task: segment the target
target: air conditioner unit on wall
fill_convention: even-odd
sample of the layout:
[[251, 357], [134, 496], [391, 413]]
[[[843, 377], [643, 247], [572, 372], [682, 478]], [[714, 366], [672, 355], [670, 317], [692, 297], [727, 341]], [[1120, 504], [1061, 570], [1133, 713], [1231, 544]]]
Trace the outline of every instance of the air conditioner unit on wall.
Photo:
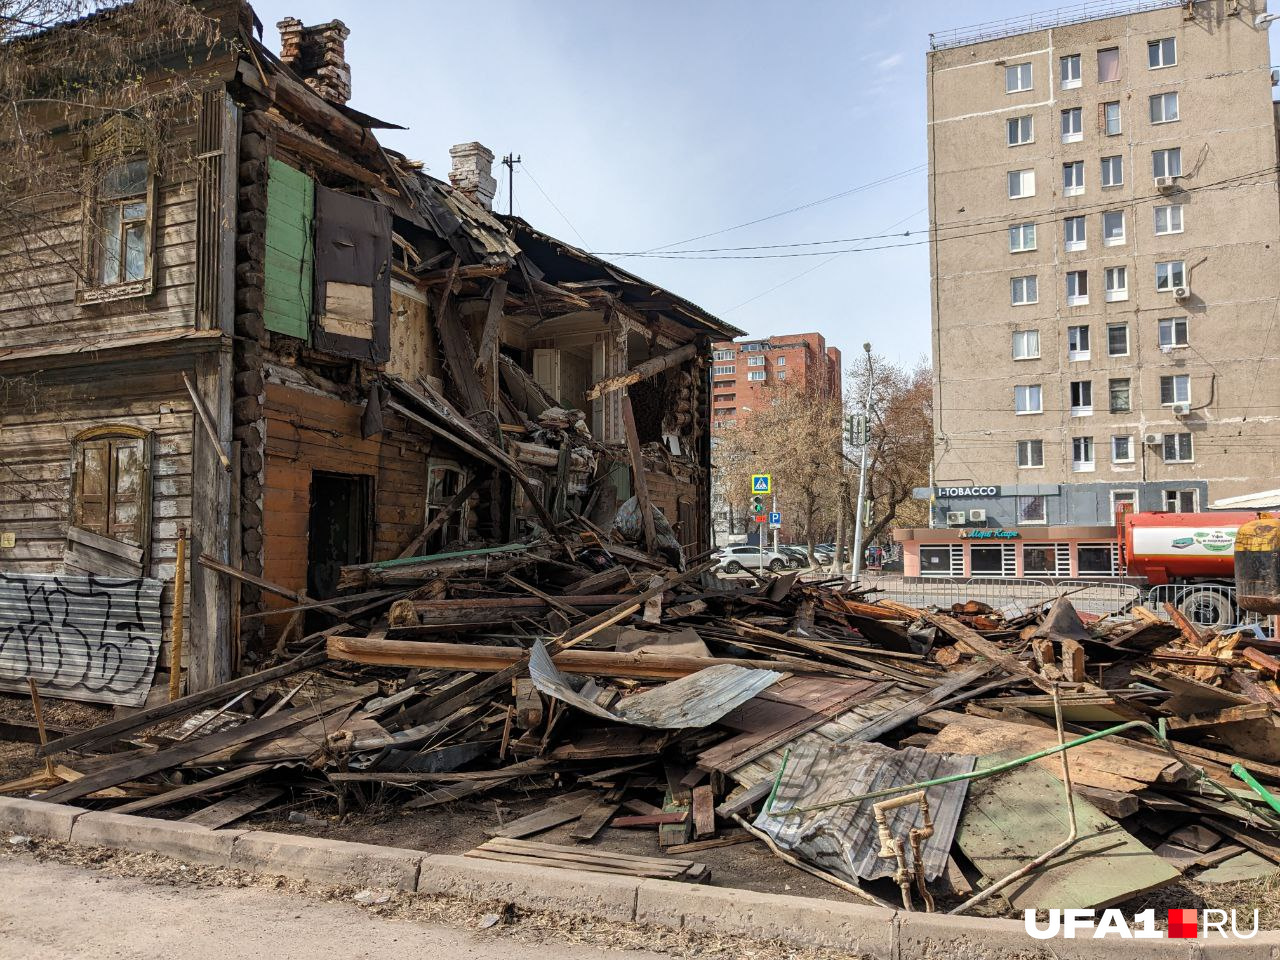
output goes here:
[[968, 519], [972, 522], [985, 522], [987, 518], [987, 513], [985, 509], [973, 509], [968, 512]]
[[1155, 178], [1155, 185], [1158, 192], [1166, 193], [1172, 192], [1176, 187], [1178, 178], [1174, 176], [1160, 176]]
[[966, 515], [964, 511], [947, 511], [947, 524], [950, 526], [960, 526], [965, 524], [966, 520]]
[[1191, 294], [1189, 286], [1174, 287], [1173, 292], [1175, 299], [1180, 302], [1184, 302], [1190, 298]]
[[1143, 441], [1145, 445], [1160, 445], [1163, 441], [1163, 434], [1161, 433], [1150, 432], [1144, 434]]
[[1171, 413], [1176, 417], [1185, 417], [1190, 415], [1191, 411], [1191, 406], [1189, 402], [1178, 402], [1171, 405]]

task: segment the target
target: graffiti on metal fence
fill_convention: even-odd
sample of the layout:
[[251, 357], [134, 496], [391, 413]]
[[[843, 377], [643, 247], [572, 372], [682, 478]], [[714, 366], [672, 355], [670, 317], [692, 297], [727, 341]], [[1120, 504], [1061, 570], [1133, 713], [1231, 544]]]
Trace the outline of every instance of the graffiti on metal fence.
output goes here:
[[27, 677], [34, 678], [43, 693], [72, 699], [137, 706], [144, 701], [158, 660], [162, 634], [160, 606], [161, 584], [159, 580], [53, 575], [13, 575], [0, 573], [0, 689], [27, 691]]

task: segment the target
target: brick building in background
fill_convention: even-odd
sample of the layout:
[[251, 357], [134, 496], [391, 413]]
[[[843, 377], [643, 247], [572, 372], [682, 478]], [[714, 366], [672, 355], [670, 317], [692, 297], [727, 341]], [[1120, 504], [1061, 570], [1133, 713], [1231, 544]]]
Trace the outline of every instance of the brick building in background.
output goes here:
[[839, 397], [841, 390], [841, 354], [837, 348], [827, 346], [823, 335], [816, 333], [800, 333], [737, 342], [725, 341], [713, 343], [712, 394], [712, 431], [730, 426], [748, 417], [765, 402], [769, 391], [780, 386], [804, 390], [817, 386], [825, 386]]

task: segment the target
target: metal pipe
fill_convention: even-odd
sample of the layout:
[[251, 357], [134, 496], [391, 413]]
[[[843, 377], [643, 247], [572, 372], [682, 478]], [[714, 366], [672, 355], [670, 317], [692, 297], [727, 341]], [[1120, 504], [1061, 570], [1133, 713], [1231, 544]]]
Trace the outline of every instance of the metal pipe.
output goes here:
[[[859, 438], [862, 448], [855, 522], [854, 541], [851, 551], [851, 581], [857, 582], [861, 570], [862, 556], [862, 540], [864, 524], [864, 503], [869, 446], [868, 438], [870, 423], [870, 411], [874, 379], [871, 352], [871, 343], [862, 344], [866, 354], [867, 372], [867, 388], [863, 408], [863, 434]], [[837, 543], [836, 550], [840, 550], [841, 546]]]

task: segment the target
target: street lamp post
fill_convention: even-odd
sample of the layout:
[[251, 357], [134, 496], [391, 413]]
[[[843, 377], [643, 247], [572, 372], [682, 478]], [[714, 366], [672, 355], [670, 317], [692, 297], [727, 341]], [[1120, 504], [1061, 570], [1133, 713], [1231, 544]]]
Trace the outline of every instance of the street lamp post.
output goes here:
[[870, 432], [870, 410], [872, 398], [873, 374], [871, 351], [871, 343], [862, 344], [866, 356], [867, 376], [867, 387], [864, 399], [863, 414], [864, 431], [861, 440], [861, 460], [856, 511], [854, 539], [851, 560], [851, 580], [856, 582], [860, 573], [863, 555], [862, 542], [864, 527], [866, 479], [869, 448], [868, 436]]

